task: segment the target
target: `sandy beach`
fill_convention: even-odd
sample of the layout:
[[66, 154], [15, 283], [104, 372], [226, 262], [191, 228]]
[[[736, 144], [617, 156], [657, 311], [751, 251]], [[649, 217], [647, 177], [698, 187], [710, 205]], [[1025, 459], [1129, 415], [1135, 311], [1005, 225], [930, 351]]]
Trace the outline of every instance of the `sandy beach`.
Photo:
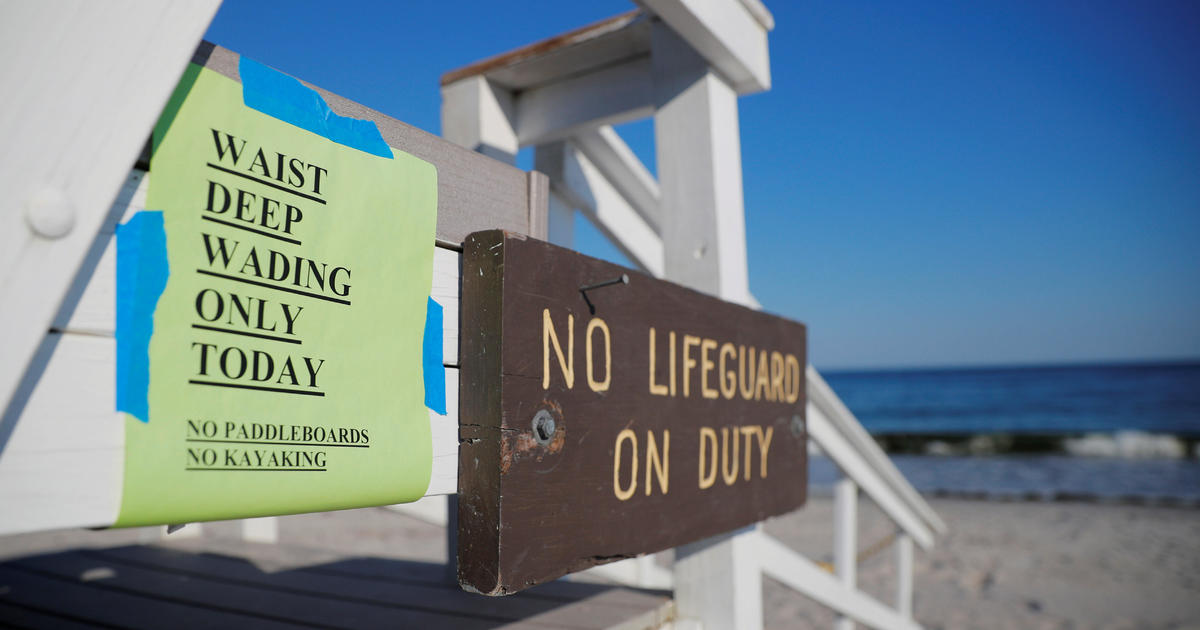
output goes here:
[[[996, 502], [931, 498], [930, 503], [950, 527], [930, 552], [916, 552], [914, 617], [927, 628], [965, 629], [1020, 628], [1075, 629], [1200, 628], [1200, 509], [1061, 502]], [[830, 561], [832, 545], [832, 500], [815, 497], [804, 510], [767, 522], [766, 531], [817, 561]], [[764, 587], [766, 628], [831, 627], [832, 613], [789, 589], [768, 580]], [[885, 603], [894, 601], [894, 564], [890, 549], [861, 561], [858, 580], [864, 589]], [[890, 533], [890, 522], [869, 502], [860, 503], [859, 549], [866, 549]]]
[[[916, 553], [915, 616], [924, 627], [952, 629], [1030, 628], [1083, 629], [1200, 628], [1200, 509], [1068, 502], [997, 502], [932, 498], [931, 503], [950, 528], [931, 551]], [[281, 517], [279, 543], [321, 551], [322, 558], [368, 556], [440, 562], [444, 555], [444, 529], [384, 508]], [[830, 561], [832, 545], [832, 500], [817, 495], [803, 510], [766, 522], [765, 531], [816, 561]], [[155, 529], [43, 533], [0, 538], [0, 556], [5, 559], [83, 546], [102, 547], [153, 541], [159, 536]], [[764, 582], [764, 615], [766, 628], [831, 627], [833, 613], [767, 578]], [[860, 561], [859, 582], [867, 592], [887, 603], [893, 600], [894, 574], [893, 558], [889, 548]], [[889, 522], [868, 500], [860, 504], [860, 549], [866, 550], [891, 532]], [[234, 523], [205, 524], [205, 538], [234, 538], [239, 530]], [[201, 541], [171, 535], [165, 544], [189, 547]]]

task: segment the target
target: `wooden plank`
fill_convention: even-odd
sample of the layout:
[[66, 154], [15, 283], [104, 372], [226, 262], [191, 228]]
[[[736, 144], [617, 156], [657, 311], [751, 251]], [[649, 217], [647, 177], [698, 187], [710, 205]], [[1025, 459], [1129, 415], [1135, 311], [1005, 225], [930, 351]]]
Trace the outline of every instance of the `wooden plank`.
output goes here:
[[548, 83], [585, 70], [608, 65], [649, 50], [649, 35], [644, 12], [638, 8], [535, 43], [445, 73], [441, 78], [441, 85], [446, 86], [471, 77], [483, 77], [507, 90], [520, 90]]
[[[133, 546], [90, 552], [86, 555], [114, 566], [119, 572], [123, 566], [135, 567], [244, 585], [301, 594], [315, 598], [399, 608], [409, 608], [446, 615], [451, 618], [467, 616], [495, 621], [515, 621], [539, 615], [563, 605], [563, 600], [534, 597], [510, 598], [480, 598], [465, 592], [448, 582], [401, 584], [339, 573], [321, 573], [306, 567], [280, 571], [264, 571], [243, 558], [209, 553], [197, 554], [146, 546]], [[590, 622], [580, 619], [562, 619], [559, 627], [570, 628], [593, 627]], [[598, 595], [612, 588], [603, 586], [593, 586], [588, 595]], [[399, 560], [388, 560], [394, 564], [408, 564]]]
[[595, 166], [608, 180], [615, 189], [623, 196], [655, 233], [659, 233], [661, 222], [661, 192], [657, 181], [631, 149], [611, 126], [603, 126], [594, 130], [583, 132], [574, 136], [571, 141]]
[[461, 628], [485, 628], [494, 626], [494, 621], [464, 613], [443, 615], [433, 611], [334, 597], [316, 597], [311, 594], [224, 579], [214, 579], [194, 573], [184, 574], [168, 570], [148, 569], [126, 563], [120, 564], [78, 553], [67, 552], [19, 559], [11, 565], [66, 581], [82, 581], [91, 572], [103, 572], [104, 577], [89, 582], [107, 590], [166, 600], [202, 610], [206, 609], [272, 621], [308, 626], [346, 628], [383, 627], [433, 627], [451, 622]]
[[680, 618], [699, 622], [708, 630], [737, 630], [743, 628], [763, 628], [762, 570], [760, 565], [758, 543], [759, 530], [756, 525], [736, 532], [684, 545], [676, 549], [674, 569], [676, 603]]
[[222, 627], [272, 630], [294, 628], [295, 624], [254, 616], [235, 614], [206, 607], [180, 603], [156, 597], [148, 597], [110, 586], [103, 580], [84, 581], [80, 575], [65, 576], [17, 567], [10, 563], [0, 566], [0, 586], [7, 587], [3, 601], [24, 607], [53, 614], [67, 614], [73, 618], [85, 620], [91, 627], [100, 626], [155, 629], [167, 626], [181, 629]]
[[52, 611], [19, 606], [0, 599], [0, 619], [5, 624], [20, 628], [54, 628], [62, 630], [93, 630], [98, 626], [83, 619], [77, 619]]
[[[806, 493], [803, 373], [805, 342], [804, 325], [769, 316], [545, 243], [497, 231], [472, 234], [464, 244], [462, 368], [459, 493], [459, 579], [466, 587], [488, 594], [508, 594], [572, 571], [713, 536], [799, 507]], [[630, 281], [583, 292], [580, 287], [624, 275]], [[738, 393], [737, 353], [745, 357], [743, 376], [749, 399]], [[752, 377], [758, 354], [769, 358], [761, 379]], [[671, 373], [672, 356], [680, 377]]]
[[[858, 490], [854, 480], [846, 476], [844, 472], [839, 471], [839, 477], [834, 486], [834, 566], [836, 575], [845, 588], [850, 591], [857, 590], [857, 518]], [[854, 620], [840, 614], [835, 621], [835, 630], [854, 630]]]
[[901, 618], [912, 619], [913, 601], [913, 540], [908, 534], [900, 533], [897, 537], [895, 544], [896, 590], [896, 609]]
[[580, 73], [568, 78], [516, 94], [514, 107], [516, 136], [522, 146], [541, 144], [553, 140], [565, 138], [581, 130], [644, 118], [654, 112], [654, 91], [650, 56], [640, 56], [587, 73]]
[[466, 78], [442, 87], [442, 102], [441, 115], [443, 136], [452, 143], [509, 164], [514, 164], [519, 145], [514, 128], [513, 96], [511, 92], [492, 84], [485, 77], [476, 76]]
[[743, 304], [753, 304], [749, 293], [740, 148], [736, 92], [723, 80], [712, 73], [704, 59], [664, 24], [654, 25], [654, 64], [656, 97], [655, 136], [662, 209], [661, 235], [665, 253], [665, 277], [690, 287]]
[[771, 80], [767, 33], [773, 26], [773, 19], [762, 4], [731, 0], [635, 0], [641, 5], [657, 16], [682, 37], [713, 67], [723, 74], [737, 90], [739, 94], [749, 94], [771, 89]]
[[[64, 4], [21, 3], [5, 6], [0, 57], [14, 61], [0, 65], [0, 81], [9, 97], [0, 115], [0, 137], [4, 137], [4, 153], [0, 160], [0, 187], [5, 191], [0, 220], [0, 303], [9, 306], [0, 333], [0, 418], [4, 418], [66, 290], [87, 253], [128, 168], [132, 165], [181, 73], [188, 57], [218, 7], [216, 0], [174, 2], [141, 1], [117, 10], [100, 4], [77, 1]], [[9, 430], [7, 423], [0, 421], [0, 446]]]
[[[124, 419], [114, 411], [115, 340], [110, 337], [55, 333], [50, 336], [53, 352], [0, 459], [0, 503], [21, 508], [0, 511], [0, 534], [7, 534], [70, 527], [104, 527], [115, 522], [120, 503], [124, 455]], [[458, 444], [457, 435], [458, 369], [446, 368], [448, 415], [442, 416], [429, 411], [433, 441], [433, 471], [428, 494], [448, 494], [457, 491]]]
[[605, 235], [624, 254], [642, 270], [656, 277], [662, 277], [664, 270], [664, 246], [661, 237], [628, 197], [614, 185], [614, 181], [600, 171], [590, 158], [575, 145], [575, 140], [565, 142], [561, 155], [561, 162], [554, 171], [557, 192], [561, 194]]

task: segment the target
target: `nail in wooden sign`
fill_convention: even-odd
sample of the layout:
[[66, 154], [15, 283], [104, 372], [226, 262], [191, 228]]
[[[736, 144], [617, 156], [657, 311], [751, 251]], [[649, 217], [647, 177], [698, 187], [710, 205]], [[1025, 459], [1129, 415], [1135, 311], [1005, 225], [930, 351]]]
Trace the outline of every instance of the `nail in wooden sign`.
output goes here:
[[471, 234], [464, 243], [461, 334], [458, 576], [464, 588], [490, 595], [508, 594], [591, 566], [697, 541], [796, 509], [805, 502], [807, 483], [805, 404], [806, 329], [803, 324], [758, 312], [559, 247], [511, 233], [492, 231]]

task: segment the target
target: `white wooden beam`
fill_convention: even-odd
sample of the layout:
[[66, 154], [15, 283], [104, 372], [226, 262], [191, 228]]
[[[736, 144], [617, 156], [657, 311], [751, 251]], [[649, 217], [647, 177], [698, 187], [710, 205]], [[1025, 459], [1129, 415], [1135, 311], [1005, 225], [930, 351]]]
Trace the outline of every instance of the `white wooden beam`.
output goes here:
[[653, 113], [653, 94], [652, 69], [649, 57], [641, 56], [620, 64], [522, 92], [515, 98], [516, 134], [522, 146], [537, 145], [566, 138], [588, 129], [647, 117]]
[[666, 278], [740, 304], [752, 303], [748, 287], [742, 178], [736, 92], [709, 70], [707, 62], [667, 26], [656, 22], [652, 35], [656, 102], [655, 125], [661, 205]]
[[759, 546], [758, 555], [761, 559], [763, 572], [787, 586], [842, 614], [873, 628], [904, 630], [917, 630], [921, 627], [910, 619], [903, 617], [883, 604], [860, 591], [846, 588], [837, 577], [831, 575], [811, 561], [766, 535], [760, 535], [757, 542]]
[[572, 143], [595, 167], [640, 216], [649, 227], [658, 233], [661, 225], [661, 192], [657, 181], [641, 161], [613, 128], [606, 125], [595, 129], [582, 132], [571, 138]]
[[[0, 82], [8, 96], [0, 115], [0, 134], [4, 148], [0, 161], [0, 190], [5, 190], [0, 213], [0, 304], [6, 305], [4, 326], [0, 327], [0, 411], [7, 410], [68, 288], [93, 243], [113, 201], [219, 4], [217, 0], [130, 1], [118, 9], [106, 4], [77, 0], [57, 3], [6, 3], [0, 32]], [[11, 427], [0, 424], [0, 448]]]
[[552, 191], [550, 195], [548, 218], [549, 226], [547, 238], [548, 242], [567, 248], [574, 248], [574, 231], [575, 211], [571, 204], [557, 191]]
[[912, 537], [904, 533], [900, 533], [896, 540], [895, 545], [897, 580], [896, 609], [902, 617], [912, 619], [913, 592], [913, 558], [914, 554]]
[[492, 84], [484, 76], [471, 76], [442, 87], [442, 137], [451, 142], [509, 164], [514, 164], [519, 147], [515, 130], [513, 98], [509, 92]]
[[[857, 511], [858, 495], [856, 482], [839, 470], [839, 477], [834, 486], [834, 567], [838, 578], [847, 590], [856, 590], [857, 562]], [[836, 620], [835, 625], [836, 630], [853, 630], [854, 626], [853, 620], [843, 615]]]
[[637, 266], [656, 277], [662, 277], [664, 270], [663, 241], [643, 216], [582, 151], [575, 147], [572, 140], [539, 148], [537, 168], [550, 175], [552, 190], [569, 206], [578, 210], [587, 218]]
[[634, 0], [660, 18], [685, 40], [732, 84], [740, 95], [769, 90], [771, 82], [767, 32], [773, 27], [773, 19], [761, 3], [732, 0]]

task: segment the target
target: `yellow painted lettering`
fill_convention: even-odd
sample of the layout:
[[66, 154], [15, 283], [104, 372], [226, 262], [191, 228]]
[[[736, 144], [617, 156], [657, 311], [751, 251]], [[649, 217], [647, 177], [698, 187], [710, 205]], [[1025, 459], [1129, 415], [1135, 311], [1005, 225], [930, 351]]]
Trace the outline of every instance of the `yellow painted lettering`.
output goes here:
[[731, 399], [737, 394], [737, 373], [732, 369], [727, 369], [726, 357], [736, 357], [736, 351], [733, 344], [728, 342], [721, 346], [719, 354], [719, 379], [722, 396], [726, 399]]
[[[621, 501], [628, 500], [635, 493], [638, 470], [638, 459], [636, 434], [630, 429], [624, 429], [617, 435], [614, 451], [613, 476], [613, 488], [615, 496]], [[631, 448], [632, 459], [630, 481], [628, 488], [620, 488], [620, 473], [622, 454], [622, 446], [625, 441], [631, 442]]]
[[737, 428], [732, 429], [732, 457], [730, 457], [730, 437], [731, 431], [727, 426], [721, 429], [722, 442], [721, 449], [721, 465], [722, 479], [726, 485], [732, 485], [737, 479], [739, 464], [738, 449], [739, 451], [739, 440]]
[[[699, 473], [699, 489], [706, 489], [713, 486], [717, 475], [718, 449], [718, 441], [715, 431], [708, 427], [700, 427]], [[712, 446], [706, 448], [707, 444]]]
[[568, 389], [573, 388], [574, 376], [573, 349], [574, 340], [573, 331], [574, 315], [568, 314], [568, 351], [565, 359], [551, 316], [549, 309], [543, 309], [543, 389], [549, 389], [551, 380], [550, 371], [550, 348], [553, 346]]
[[770, 397], [770, 389], [768, 359], [768, 352], [764, 350], [759, 352], [759, 358], [754, 396], [755, 400], [761, 400], [764, 394]]
[[765, 433], [765, 438], [760, 426], [757, 435], [759, 444], [761, 460], [760, 467], [760, 472], [761, 478], [767, 478], [768, 470], [767, 462], [769, 449], [773, 436], [774, 426], [768, 426]]
[[700, 342], [700, 338], [690, 335], [685, 334], [683, 338], [683, 348], [682, 352], [683, 360], [683, 394], [685, 398], [690, 396], [690, 370], [698, 364], [692, 357], [690, 353], [693, 346], [697, 346]]
[[782, 402], [784, 399], [784, 363], [783, 355], [776, 351], [771, 353], [771, 368], [772, 372], [771, 379], [771, 388], [768, 397], [769, 401], [778, 401]]
[[706, 338], [701, 341], [701, 390], [703, 398], [708, 399], [714, 399], [718, 398], [719, 394], [717, 390], [709, 387], [709, 374], [715, 366], [714, 362], [709, 358], [709, 353], [717, 348], [718, 344], [716, 340]]
[[656, 376], [656, 331], [654, 327], [649, 327], [649, 390], [652, 395], [664, 396], [668, 395], [668, 387], [664, 384], [656, 384], [655, 380]]
[[802, 392], [802, 371], [796, 356], [789, 353], [785, 358], [786, 370], [785, 391], [786, 403], [793, 403], [797, 402]]
[[656, 440], [652, 431], [647, 431], [647, 463], [645, 481], [645, 495], [649, 496], [651, 492], [651, 474], [653, 470], [662, 494], [668, 494], [670, 430], [664, 430], [663, 437], [663, 446], [661, 457], [657, 448]]
[[[610, 388], [612, 374], [611, 359], [611, 336], [608, 326], [602, 319], [597, 317], [590, 320], [586, 330], [586, 372], [589, 388], [596, 392], [606, 391]], [[592, 332], [598, 328], [603, 334], [604, 340], [605, 368], [605, 376], [603, 381], [596, 381], [594, 377]]]
[[745, 346], [739, 346], [739, 389], [741, 394], [744, 399], [749, 400], [754, 397], [755, 383], [755, 348], [749, 347], [749, 360], [747, 361]]
[[751, 475], [751, 459], [752, 455], [751, 442], [751, 436], [761, 432], [761, 427], [756, 425], [748, 425], [740, 427], [740, 431], [742, 435], [746, 445], [744, 452], [743, 479], [749, 482]]

